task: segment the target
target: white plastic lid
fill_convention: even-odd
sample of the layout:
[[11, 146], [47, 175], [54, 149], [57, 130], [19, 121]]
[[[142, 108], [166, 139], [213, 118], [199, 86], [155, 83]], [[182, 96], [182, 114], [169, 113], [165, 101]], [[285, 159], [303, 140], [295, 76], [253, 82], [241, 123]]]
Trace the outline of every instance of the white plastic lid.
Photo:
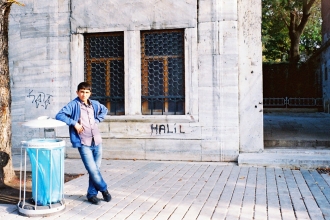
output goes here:
[[47, 116], [42, 116], [40, 117], [36, 118], [38, 119], [28, 121], [22, 124], [24, 126], [32, 128], [53, 128], [67, 125], [64, 122], [57, 120], [51, 118]]
[[53, 148], [64, 147], [65, 146], [65, 142], [64, 140], [56, 139], [31, 139], [33, 140], [26, 141], [22, 141], [21, 143], [23, 147], [28, 148], [42, 148], [46, 149], [49, 148]]

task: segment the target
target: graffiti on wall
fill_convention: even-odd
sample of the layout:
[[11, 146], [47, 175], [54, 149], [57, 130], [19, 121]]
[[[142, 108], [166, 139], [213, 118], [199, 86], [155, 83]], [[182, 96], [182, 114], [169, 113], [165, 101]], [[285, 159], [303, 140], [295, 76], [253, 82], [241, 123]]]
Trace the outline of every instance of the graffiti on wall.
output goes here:
[[156, 134], [167, 134], [174, 133], [172, 134], [178, 133], [182, 134], [185, 133], [181, 125], [178, 125], [178, 127], [175, 123], [173, 126], [171, 126], [168, 124], [164, 125], [164, 124], [157, 125], [159, 124], [153, 125], [155, 124], [151, 124], [151, 135], [155, 133]]
[[47, 109], [48, 105], [50, 105], [50, 98], [53, 96], [49, 94], [45, 94], [44, 92], [35, 92], [32, 88], [30, 91], [29, 89], [29, 94], [26, 96], [29, 98], [33, 98], [32, 103], [35, 103], [36, 108], [43, 107], [45, 109]]

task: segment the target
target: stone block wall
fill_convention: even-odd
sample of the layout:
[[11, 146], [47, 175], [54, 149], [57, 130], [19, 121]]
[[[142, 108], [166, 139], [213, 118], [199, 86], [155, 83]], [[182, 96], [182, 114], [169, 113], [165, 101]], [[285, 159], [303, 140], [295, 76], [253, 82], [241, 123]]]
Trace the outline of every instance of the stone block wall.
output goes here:
[[43, 115], [54, 117], [60, 106], [68, 101], [71, 95], [70, 83], [71, 79], [70, 68], [70, 15], [69, 0], [48, 1], [46, 0], [24, 0], [25, 7], [12, 4], [9, 21], [9, 60], [11, 79], [12, 107], [12, 136], [13, 152], [16, 152], [20, 147], [20, 142], [44, 134], [37, 129], [28, 129], [22, 126], [22, 122], [30, 120]]
[[240, 131], [239, 129], [240, 137], [240, 152], [259, 152], [263, 150], [263, 108], [262, 59], [262, 53], [260, 48], [262, 48], [261, 35], [261, 4], [260, 0], [252, 0], [248, 1], [244, 0], [239, 0], [238, 3], [239, 38], [238, 36], [239, 45], [238, 49], [239, 57], [238, 63], [239, 73], [239, 117]]
[[[13, 7], [10, 22], [10, 55], [12, 78], [12, 89], [13, 103], [12, 107], [14, 148], [19, 149], [19, 141], [38, 136], [40, 132], [36, 130], [31, 131], [21, 126], [22, 122], [43, 115], [54, 117], [57, 111], [74, 97], [78, 83], [84, 80], [84, 48], [83, 33], [124, 31], [125, 75], [125, 116], [108, 116], [100, 125], [104, 142], [104, 157], [114, 159], [180, 160], [203, 161], [236, 161], [240, 152], [256, 152], [263, 148], [261, 49], [260, 23], [261, 19], [261, 2], [256, 0], [243, 1], [219, 0], [174, 0], [158, 1], [156, 5], [153, 0], [101, 0], [97, 1], [87, 0], [82, 2], [78, 0], [39, 1], [27, 0], [25, 7]], [[154, 115], [141, 115], [141, 64], [140, 31], [158, 29], [185, 29], [185, 75], [186, 115]], [[70, 148], [67, 127], [57, 129], [57, 136], [67, 141], [67, 157], [79, 157], [76, 149]]]

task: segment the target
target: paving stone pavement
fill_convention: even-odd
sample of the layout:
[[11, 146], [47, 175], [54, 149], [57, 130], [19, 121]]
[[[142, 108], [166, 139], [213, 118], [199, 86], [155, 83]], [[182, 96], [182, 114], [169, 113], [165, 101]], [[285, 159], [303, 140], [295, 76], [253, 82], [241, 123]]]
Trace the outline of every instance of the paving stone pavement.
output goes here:
[[277, 112], [272, 112], [270, 113], [264, 113], [264, 140], [281, 140], [300, 141], [308, 144], [308, 140], [326, 141], [330, 141], [330, 114], [325, 113], [321, 112], [305, 113], [299, 113]]
[[[255, 219], [291, 219], [330, 219], [330, 174], [320, 174], [315, 170], [295, 170], [276, 168], [254, 167], [241, 167], [234, 163], [178, 162], [126, 160], [102, 160], [102, 173], [108, 185], [109, 191], [113, 198], [109, 203], [102, 201], [100, 205], [92, 205], [85, 198], [88, 180], [87, 174], [66, 183], [64, 187], [64, 193], [66, 205], [66, 210], [47, 217], [35, 217], [31, 219], [94, 219], [107, 220], [111, 219], [120, 220], [124, 219], [131, 220], [141, 219], [146, 220], [157, 219], [186, 220], [197, 219], [201, 220], [212, 219], [244, 219], [248, 220]], [[28, 219], [18, 214], [16, 206], [0, 204], [0, 219]], [[82, 165], [80, 159], [66, 161], [65, 170], [66, 174], [74, 169], [79, 170]]]

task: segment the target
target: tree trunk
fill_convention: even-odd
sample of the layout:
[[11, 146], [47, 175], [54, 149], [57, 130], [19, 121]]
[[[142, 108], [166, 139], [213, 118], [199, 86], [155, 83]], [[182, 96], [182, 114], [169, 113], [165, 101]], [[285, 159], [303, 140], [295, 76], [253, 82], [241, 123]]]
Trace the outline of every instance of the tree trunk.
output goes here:
[[9, 74], [8, 53], [8, 26], [10, 7], [12, 3], [2, 0], [0, 3], [0, 7], [1, 11], [0, 14], [0, 187], [3, 187], [6, 182], [12, 179], [15, 175], [12, 164], [11, 151], [11, 118], [10, 114], [11, 110], [11, 103], [10, 80]]
[[302, 13], [302, 16], [298, 10], [294, 10], [290, 12], [290, 23], [288, 27], [289, 31], [289, 35], [291, 42], [289, 62], [290, 62], [290, 69], [296, 70], [298, 66], [298, 63], [300, 59], [300, 53], [299, 49], [300, 41], [301, 36], [305, 28], [309, 18], [310, 14], [311, 7], [312, 7], [316, 0], [302, 0], [303, 4]]
[[299, 52], [300, 39], [301, 33], [292, 33], [291, 35], [290, 33], [290, 38], [291, 42], [290, 47], [290, 56], [289, 58], [290, 66], [295, 67], [297, 67], [298, 63], [300, 59], [300, 50]]

